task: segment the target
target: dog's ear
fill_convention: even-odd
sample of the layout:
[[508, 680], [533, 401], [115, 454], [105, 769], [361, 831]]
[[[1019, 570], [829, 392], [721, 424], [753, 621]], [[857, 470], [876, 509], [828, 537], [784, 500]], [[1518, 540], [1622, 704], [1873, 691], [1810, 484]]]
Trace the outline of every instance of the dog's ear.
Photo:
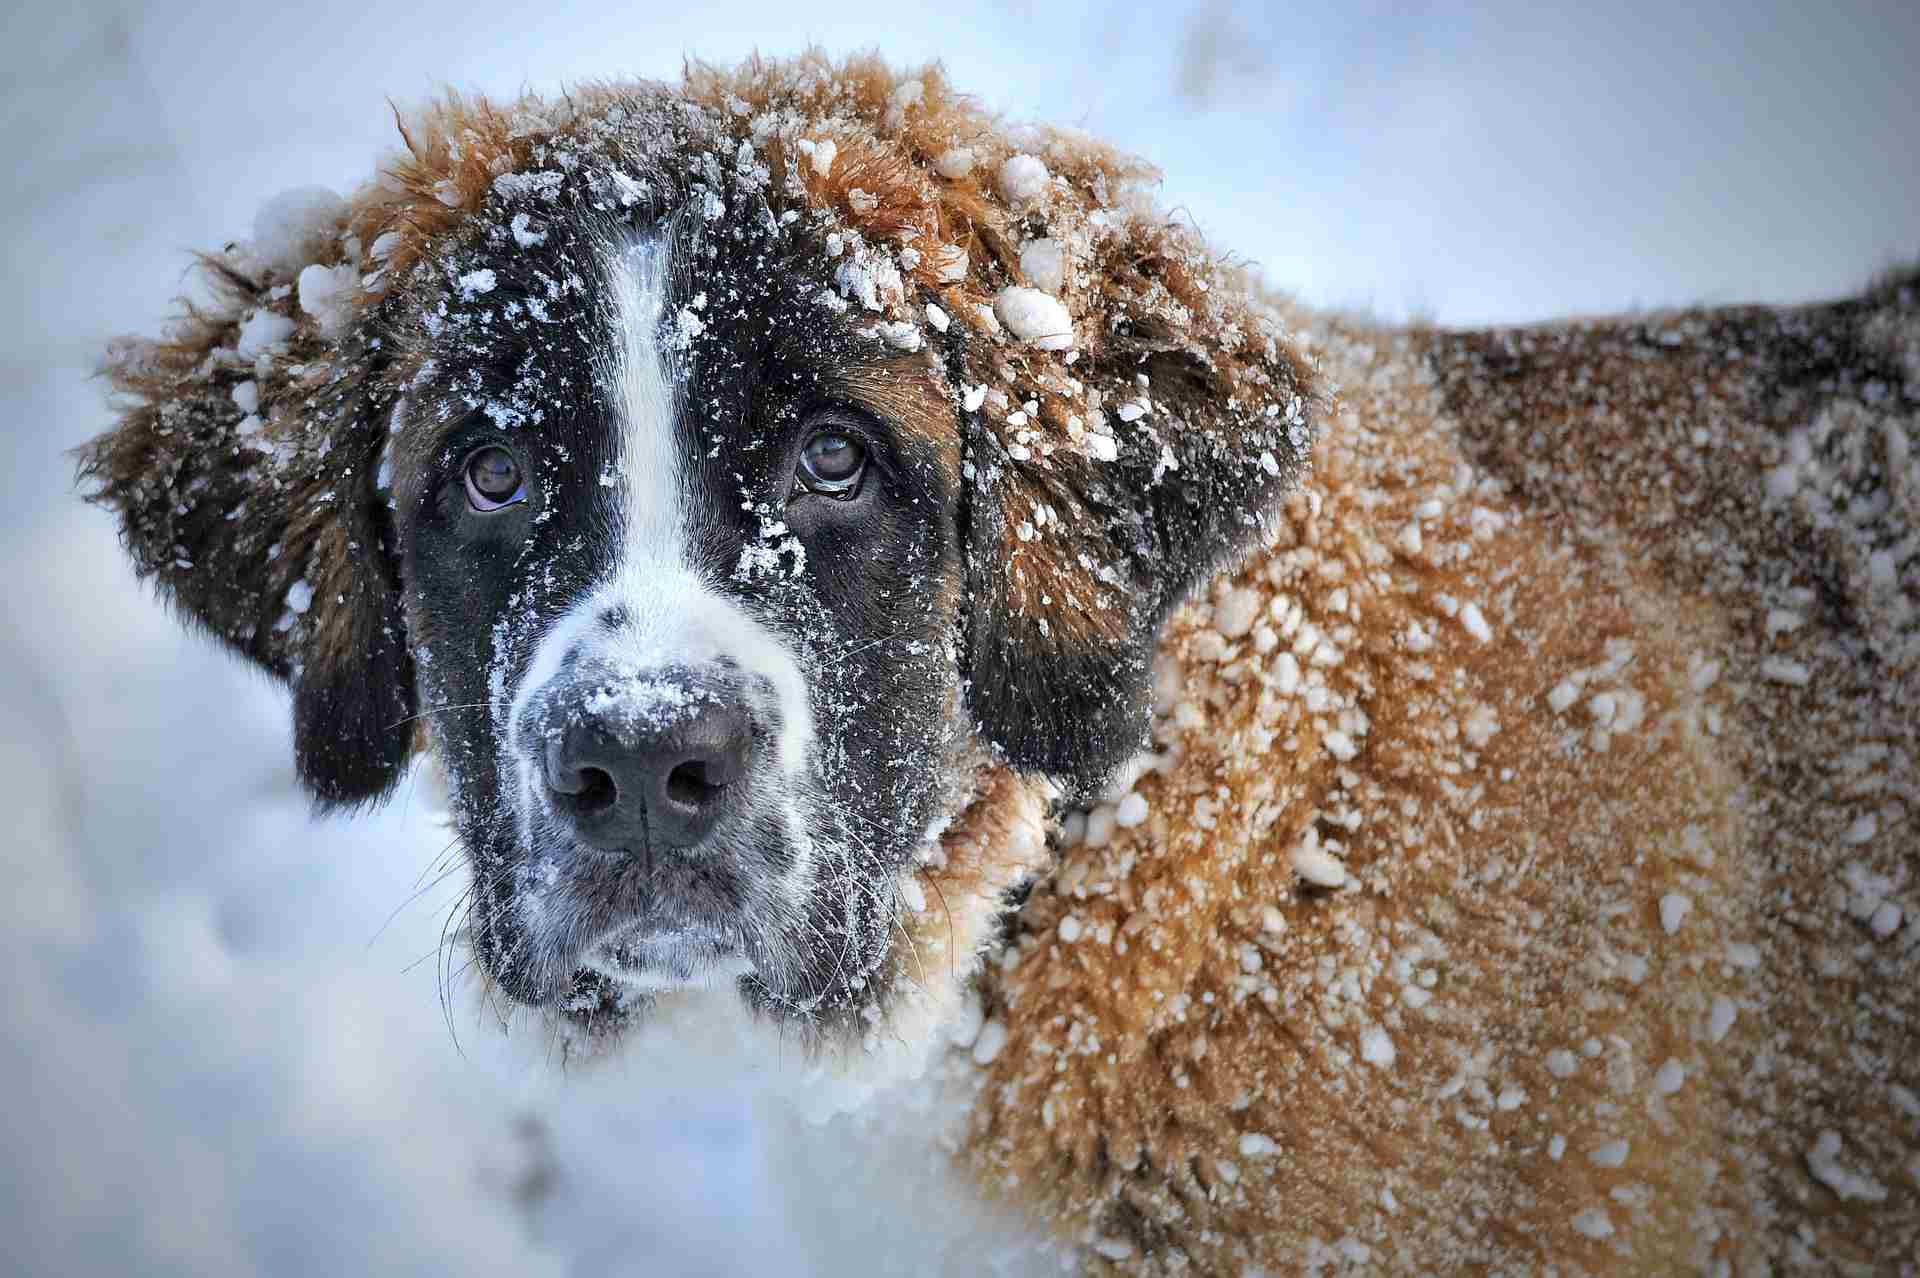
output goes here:
[[1200, 583], [1261, 535], [1304, 462], [1318, 401], [1310, 375], [1251, 276], [1223, 265], [1192, 228], [1152, 206], [1153, 168], [1077, 131], [1006, 125], [951, 89], [937, 65], [902, 74], [863, 58], [836, 69], [810, 58], [794, 64], [752, 63], [735, 77], [697, 69], [688, 84], [713, 112], [748, 112], [756, 136], [781, 120], [805, 120], [769, 159], [778, 192], [797, 194], [839, 227], [826, 243], [842, 296], [891, 317], [884, 329], [910, 344], [924, 314], [957, 396], [966, 463], [960, 516], [968, 610], [960, 638], [968, 710], [978, 733], [1017, 768], [1044, 773], [1082, 794], [1096, 789], [1144, 742], [1151, 712], [1151, 660], [1167, 615]]
[[202, 261], [215, 298], [211, 305], [189, 306], [160, 342], [123, 338], [110, 353], [104, 370], [118, 394], [118, 425], [79, 450], [79, 469], [91, 499], [117, 512], [123, 541], [136, 565], [185, 616], [292, 686], [296, 769], [304, 785], [322, 807], [368, 803], [391, 791], [409, 758], [415, 697], [388, 512], [378, 479], [394, 395], [386, 386], [377, 304], [361, 295], [355, 243], [324, 224], [280, 258], [241, 248]]
[[1153, 253], [1110, 265], [1096, 312], [1077, 325], [1083, 356], [1064, 368], [997, 348], [986, 360], [963, 361], [985, 377], [987, 362], [1012, 393], [974, 390], [963, 398], [969, 464], [965, 530], [970, 611], [965, 642], [968, 705], [981, 732], [1017, 767], [1044, 772], [1077, 794], [1093, 793], [1144, 743], [1151, 713], [1152, 659], [1166, 617], [1200, 584], [1262, 537], [1305, 460], [1316, 402], [1307, 366], [1287, 345], [1275, 317], [1239, 290], [1252, 286], [1212, 273], [1220, 294], [1169, 323], [1163, 306], [1137, 304], [1153, 296]]

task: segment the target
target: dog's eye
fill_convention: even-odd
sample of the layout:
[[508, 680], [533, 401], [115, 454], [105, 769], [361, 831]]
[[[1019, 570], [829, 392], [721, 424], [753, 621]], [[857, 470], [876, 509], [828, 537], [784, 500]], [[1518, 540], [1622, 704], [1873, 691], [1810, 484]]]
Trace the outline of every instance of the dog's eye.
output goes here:
[[525, 500], [526, 491], [519, 463], [509, 451], [499, 446], [488, 446], [478, 450], [469, 457], [464, 468], [464, 481], [469, 504], [477, 512], [492, 512]]
[[815, 432], [806, 441], [801, 450], [798, 477], [803, 487], [812, 492], [848, 498], [856, 490], [866, 465], [866, 450], [857, 440], [838, 430], [827, 429]]

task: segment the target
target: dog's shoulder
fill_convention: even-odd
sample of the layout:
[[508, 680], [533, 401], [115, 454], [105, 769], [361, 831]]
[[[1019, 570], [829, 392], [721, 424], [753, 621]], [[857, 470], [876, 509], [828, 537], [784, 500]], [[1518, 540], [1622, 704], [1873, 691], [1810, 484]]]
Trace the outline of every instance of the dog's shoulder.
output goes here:
[[[1557, 1259], [1656, 1266], [1768, 1255], [1790, 1231], [1754, 1226], [1789, 1202], [1817, 1221], [1835, 1206], [1879, 1201], [1902, 1174], [1915, 1080], [1897, 1050], [1915, 1010], [1915, 932], [1895, 932], [1920, 851], [1915, 820], [1914, 630], [1916, 321], [1910, 285], [1825, 309], [1733, 311], [1485, 334], [1397, 333], [1322, 321], [1302, 334], [1341, 399], [1276, 540], [1175, 617], [1162, 646], [1155, 760], [1126, 798], [1116, 794], [1022, 912], [1016, 952], [988, 993], [1010, 1033], [975, 1128], [974, 1154], [996, 1184], [1065, 1209], [1114, 1255], [1184, 1255], [1205, 1269], [1344, 1258], [1433, 1268]], [[1863, 1231], [1821, 1242], [1836, 1257], [1869, 1258], [1894, 1236]]]

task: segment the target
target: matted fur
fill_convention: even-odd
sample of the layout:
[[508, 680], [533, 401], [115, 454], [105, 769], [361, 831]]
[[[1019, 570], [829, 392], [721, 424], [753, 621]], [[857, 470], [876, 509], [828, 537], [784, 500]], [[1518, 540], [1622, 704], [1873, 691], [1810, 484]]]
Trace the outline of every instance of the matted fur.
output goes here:
[[[1138, 693], [1158, 634], [1151, 766], [1122, 774], [1089, 818], [1056, 806], [1046, 818], [1052, 852], [977, 985], [996, 1040], [962, 1157], [985, 1186], [1086, 1247], [1088, 1269], [1235, 1274], [1335, 1266], [1398, 1271], [1890, 1269], [1920, 1244], [1920, 420], [1920, 303], [1911, 277], [1833, 307], [1689, 313], [1497, 333], [1398, 332], [1281, 311], [1138, 193], [1152, 170], [1075, 133], [1011, 129], [951, 91], [940, 72], [805, 59], [690, 70], [682, 86], [588, 86], [557, 102], [448, 99], [402, 124], [407, 151], [347, 206], [315, 263], [362, 272], [353, 325], [328, 337], [282, 276], [231, 256], [213, 263], [221, 301], [112, 364], [127, 412], [83, 459], [139, 562], [183, 608], [302, 691], [302, 770], [322, 799], [361, 799], [389, 784], [411, 685], [374, 483], [389, 408], [412, 372], [399, 310], [509, 176], [538, 170], [557, 147], [618, 156], [625, 112], [667, 112], [692, 139], [734, 139], [769, 171], [768, 203], [829, 216], [878, 278], [875, 312], [938, 348], [971, 474], [992, 476], [994, 500], [970, 532], [970, 661], [1006, 670], [1019, 696], [973, 706], [1005, 761], [1096, 790], [1111, 749], [1047, 753], [1016, 716], [1056, 713], [1036, 670], [1088, 670]], [[1001, 764], [927, 866], [895, 961], [915, 984], [963, 979], [993, 935], [1004, 892], [1037, 866], [1044, 782]], [[1277, 419], [1300, 445], [1311, 414], [1323, 425], [1310, 474], [1281, 446], [1236, 509], [1194, 516], [1223, 551], [1258, 543], [1184, 606], [1106, 484], [1103, 454], [1254, 461], [1250, 430]], [[1073, 356], [1008, 337], [991, 311], [1038, 231], [1060, 245]], [[283, 344], [251, 360], [233, 350], [241, 324], [265, 312], [293, 322]], [[1037, 194], [1000, 189], [1001, 164], [1027, 154], [1048, 168]], [[1086, 733], [1108, 747], [1136, 724], [1121, 694], [1117, 716]], [[232, 393], [256, 384], [258, 432]]]

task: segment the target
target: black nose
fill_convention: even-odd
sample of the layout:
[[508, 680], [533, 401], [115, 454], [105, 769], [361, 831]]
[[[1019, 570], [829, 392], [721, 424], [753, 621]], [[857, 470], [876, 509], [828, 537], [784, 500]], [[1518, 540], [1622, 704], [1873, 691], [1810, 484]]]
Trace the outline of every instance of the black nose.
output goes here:
[[642, 683], [647, 694], [637, 706], [627, 689], [592, 688], [555, 714], [546, 733], [545, 780], [556, 811], [571, 821], [580, 840], [604, 850], [691, 849], [705, 838], [737, 795], [754, 747], [751, 720], [739, 696], [696, 683]]

